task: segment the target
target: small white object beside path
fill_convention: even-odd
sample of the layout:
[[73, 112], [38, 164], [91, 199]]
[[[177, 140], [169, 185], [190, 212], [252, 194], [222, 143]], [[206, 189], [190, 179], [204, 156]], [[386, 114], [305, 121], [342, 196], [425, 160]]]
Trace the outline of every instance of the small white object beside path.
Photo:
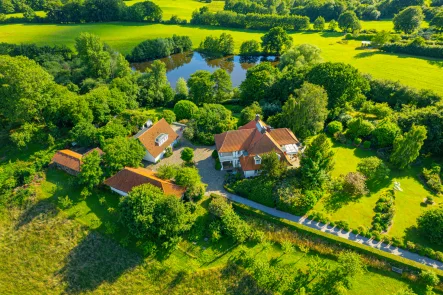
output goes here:
[[317, 230], [331, 234], [352, 241], [369, 246], [376, 249], [420, 263], [438, 269], [443, 270], [443, 263], [420, 255], [403, 249], [375, 241], [369, 238], [357, 235], [351, 232], [346, 232], [324, 224], [308, 219], [305, 217], [298, 216], [272, 208], [263, 205], [245, 198], [227, 192], [223, 190], [224, 191], [209, 191], [208, 193], [218, 194], [224, 196], [230, 200], [253, 208], [261, 211], [273, 216], [295, 222]]

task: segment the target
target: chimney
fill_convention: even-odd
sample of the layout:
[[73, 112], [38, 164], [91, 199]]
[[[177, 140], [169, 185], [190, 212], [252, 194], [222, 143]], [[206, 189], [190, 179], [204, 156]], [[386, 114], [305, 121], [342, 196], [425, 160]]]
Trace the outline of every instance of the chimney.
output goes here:
[[258, 114], [256, 114], [255, 119], [255, 120], [257, 123], [260, 119], [260, 115]]

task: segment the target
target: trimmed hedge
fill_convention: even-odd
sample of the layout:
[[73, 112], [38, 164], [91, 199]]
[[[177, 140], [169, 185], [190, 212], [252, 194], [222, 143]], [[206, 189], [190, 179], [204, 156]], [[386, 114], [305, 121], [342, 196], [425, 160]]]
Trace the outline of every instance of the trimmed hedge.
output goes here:
[[258, 178], [244, 179], [238, 181], [231, 185], [230, 189], [235, 193], [241, 196], [251, 200], [269, 207], [274, 208], [275, 206], [275, 201], [273, 196], [274, 182], [269, 180], [264, 179], [260, 177], [256, 177]]
[[423, 45], [419, 46], [411, 44], [393, 43], [389, 43], [381, 46], [380, 50], [390, 53], [395, 53], [408, 54], [418, 56], [438, 58], [443, 58], [443, 46], [439, 45]]

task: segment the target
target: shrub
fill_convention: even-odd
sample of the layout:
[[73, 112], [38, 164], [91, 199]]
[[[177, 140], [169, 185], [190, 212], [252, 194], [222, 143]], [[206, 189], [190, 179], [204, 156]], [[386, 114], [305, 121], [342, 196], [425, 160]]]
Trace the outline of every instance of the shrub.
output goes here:
[[428, 286], [435, 286], [439, 284], [440, 280], [435, 272], [431, 270], [422, 270], [419, 276], [419, 280], [424, 284]]
[[260, 177], [256, 177], [256, 178], [240, 180], [234, 183], [231, 187], [235, 193], [241, 196], [257, 202], [269, 207], [274, 208], [275, 204], [273, 196], [274, 182], [271, 180]]
[[365, 149], [369, 149], [371, 146], [371, 141], [365, 141], [363, 142], [363, 146]]
[[364, 195], [368, 193], [368, 191], [366, 187], [366, 178], [362, 173], [358, 172], [349, 172], [344, 178], [342, 190], [345, 193], [352, 196], [360, 196]]
[[215, 164], [215, 169], [219, 171], [222, 169], [222, 165], [219, 159], [216, 159]]
[[215, 149], [214, 149], [211, 155], [213, 159], [218, 159], [219, 158], [218, 151]]
[[348, 222], [344, 221], [337, 221], [336, 223], [336, 227], [337, 227], [343, 230], [348, 231], [350, 230], [350, 227]]
[[373, 219], [372, 225], [374, 230], [387, 231], [393, 220], [395, 211], [395, 196], [393, 190], [386, 190], [382, 195], [377, 202], [374, 210], [376, 213]]
[[64, 197], [59, 197], [58, 202], [60, 207], [64, 209], [68, 209], [69, 208], [73, 205], [73, 201], [68, 197], [70, 196], [66, 196]]
[[422, 236], [439, 245], [443, 245], [443, 208], [435, 208], [437, 209], [432, 209], [424, 212], [417, 220], [418, 226], [419, 231]]
[[219, 218], [220, 218], [222, 226], [223, 232], [233, 239], [233, 240], [241, 243], [251, 236], [251, 229], [248, 224], [239, 217], [234, 211], [231, 204], [226, 201], [225, 197], [215, 195], [211, 195], [211, 201], [208, 208], [210, 213]]
[[165, 149], [164, 158], [168, 158], [168, 157], [172, 156], [173, 152], [172, 147], [168, 147]]
[[189, 147], [186, 147], [182, 150], [181, 155], [181, 159], [187, 163], [189, 163], [193, 160], [194, 156], [194, 151], [193, 149]]
[[438, 193], [443, 192], [443, 188], [442, 181], [440, 175], [441, 171], [441, 167], [438, 165], [433, 165], [431, 169], [429, 169], [423, 168], [423, 173], [422, 171], [423, 176], [425, 179], [428, 186], [433, 190]]
[[277, 204], [276, 208], [282, 211], [288, 212], [292, 214], [299, 215], [303, 215], [312, 208], [317, 202], [317, 198], [314, 192], [308, 191], [303, 192], [299, 189], [295, 189], [292, 187], [286, 187], [278, 189], [277, 194]]
[[347, 136], [351, 137], [349, 138], [363, 137], [367, 136], [373, 131], [374, 127], [371, 122], [368, 121], [361, 118], [356, 118], [351, 120], [348, 124], [348, 128], [346, 132]]
[[362, 140], [361, 138], [355, 138], [354, 140], [354, 144], [357, 146], [359, 146], [361, 144]]
[[192, 101], [186, 100], [180, 100], [174, 105], [174, 109], [173, 109], [176, 116], [177, 120], [190, 119], [192, 119], [194, 116], [198, 111], [198, 107]]
[[162, 113], [162, 117], [169, 123], [167, 124], [171, 124], [176, 121], [176, 116], [174, 112], [170, 110], [164, 110]]
[[366, 177], [368, 181], [379, 181], [383, 180], [387, 178], [390, 172], [390, 169], [386, 166], [382, 160], [374, 156], [366, 158], [365, 158], [361, 160], [359, 164], [357, 166], [357, 171], [361, 173]]
[[342, 132], [343, 130], [343, 124], [339, 121], [331, 121], [327, 126], [327, 130], [330, 135], [333, 135], [337, 133], [338, 132]]

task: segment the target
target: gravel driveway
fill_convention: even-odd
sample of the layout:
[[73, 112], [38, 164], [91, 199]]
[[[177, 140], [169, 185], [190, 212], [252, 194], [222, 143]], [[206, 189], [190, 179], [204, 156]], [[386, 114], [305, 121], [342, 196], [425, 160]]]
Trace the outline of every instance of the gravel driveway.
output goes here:
[[[217, 171], [215, 168], [215, 161], [211, 156], [215, 146], [196, 146], [184, 138], [181, 137], [181, 144], [180, 148], [174, 149], [172, 157], [162, 159], [156, 164], [144, 162], [146, 168], [156, 171], [161, 165], [168, 164], [176, 164], [180, 165], [184, 162], [180, 159], [181, 151], [186, 147], [191, 147], [194, 151], [194, 160], [204, 183], [208, 184], [207, 190], [208, 192], [213, 191], [222, 191], [223, 189], [224, 176], [227, 171]], [[175, 131], [181, 136], [181, 133]]]

